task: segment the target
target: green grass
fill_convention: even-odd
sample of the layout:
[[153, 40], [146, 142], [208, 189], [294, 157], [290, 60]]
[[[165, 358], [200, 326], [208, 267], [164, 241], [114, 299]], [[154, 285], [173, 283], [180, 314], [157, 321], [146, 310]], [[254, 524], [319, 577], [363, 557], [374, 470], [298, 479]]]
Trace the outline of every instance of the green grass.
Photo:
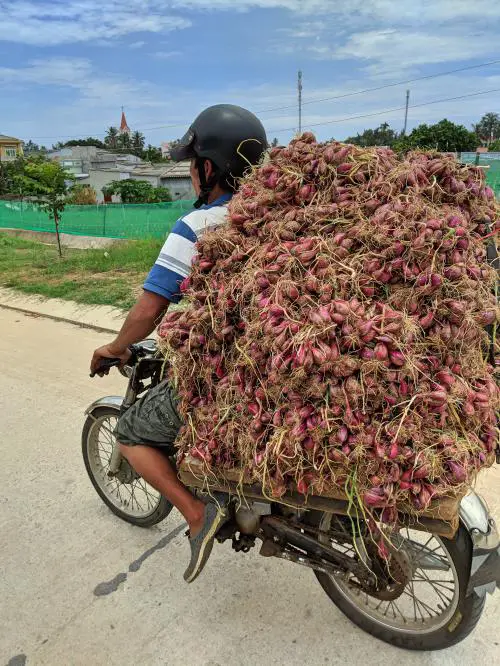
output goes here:
[[13, 237], [0, 232], [0, 286], [13, 288], [27, 293], [72, 300], [86, 304], [109, 305], [127, 310], [134, 302], [141, 289], [144, 279], [157, 257], [163, 241], [159, 240], [130, 241], [118, 243], [104, 249], [80, 250], [63, 248], [63, 258], [59, 260], [56, 247], [34, 241]]

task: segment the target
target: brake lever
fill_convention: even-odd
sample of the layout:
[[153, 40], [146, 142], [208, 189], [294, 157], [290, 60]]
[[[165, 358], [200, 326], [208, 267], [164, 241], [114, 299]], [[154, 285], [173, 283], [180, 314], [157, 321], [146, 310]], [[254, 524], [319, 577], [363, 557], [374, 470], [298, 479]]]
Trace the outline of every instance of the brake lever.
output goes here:
[[118, 366], [122, 363], [121, 359], [117, 358], [103, 358], [97, 370], [90, 373], [90, 377], [92, 378], [101, 371], [114, 367]]

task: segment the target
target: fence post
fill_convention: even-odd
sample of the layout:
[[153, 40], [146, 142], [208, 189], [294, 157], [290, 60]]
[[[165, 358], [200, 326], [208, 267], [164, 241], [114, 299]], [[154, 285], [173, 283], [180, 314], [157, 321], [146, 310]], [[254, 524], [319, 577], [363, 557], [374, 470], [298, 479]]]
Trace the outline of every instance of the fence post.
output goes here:
[[102, 234], [104, 238], [106, 235], [106, 213], [107, 205], [105, 204], [103, 204], [103, 225]]

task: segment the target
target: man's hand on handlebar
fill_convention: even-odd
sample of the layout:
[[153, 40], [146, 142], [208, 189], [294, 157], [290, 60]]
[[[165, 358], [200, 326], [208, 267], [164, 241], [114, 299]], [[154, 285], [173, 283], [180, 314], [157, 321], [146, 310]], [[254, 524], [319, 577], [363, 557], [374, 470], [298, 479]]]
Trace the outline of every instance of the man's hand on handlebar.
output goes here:
[[101, 376], [109, 374], [109, 367], [105, 367], [106, 363], [106, 360], [113, 359], [120, 359], [120, 366], [122, 366], [131, 358], [131, 351], [127, 348], [123, 349], [119, 349], [113, 346], [113, 343], [98, 348], [94, 351], [90, 366], [91, 376], [97, 374]]

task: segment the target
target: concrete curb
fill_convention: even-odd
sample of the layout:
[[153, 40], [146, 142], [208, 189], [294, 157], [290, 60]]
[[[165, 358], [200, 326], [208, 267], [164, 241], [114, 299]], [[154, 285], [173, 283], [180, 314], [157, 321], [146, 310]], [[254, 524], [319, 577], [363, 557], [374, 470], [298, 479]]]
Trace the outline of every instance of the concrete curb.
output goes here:
[[126, 314], [120, 310], [106, 306], [85, 306], [72, 301], [65, 301], [61, 299], [50, 299], [35, 295], [27, 295], [12, 289], [0, 288], [0, 308], [16, 311], [30, 316], [41, 317], [67, 323], [100, 332], [115, 334], [119, 331]]
[[41, 317], [60, 322], [68, 323], [84, 328], [94, 330], [98, 332], [103, 332], [113, 334], [117, 334], [120, 329], [112, 329], [101, 327], [96, 325], [58, 316], [45, 313], [40, 313], [33, 310], [11, 306], [0, 303], [0, 308], [8, 310], [15, 311], [34, 317]]
[[[126, 242], [127, 239], [112, 238], [106, 237], [98, 237], [61, 233], [60, 236], [62, 246], [67, 248], [76, 249], [104, 249], [115, 244]], [[7, 235], [35, 241], [48, 245], [56, 245], [56, 234], [52, 232], [47, 232], [32, 230], [5, 228], [1, 227], [0, 232]]]

